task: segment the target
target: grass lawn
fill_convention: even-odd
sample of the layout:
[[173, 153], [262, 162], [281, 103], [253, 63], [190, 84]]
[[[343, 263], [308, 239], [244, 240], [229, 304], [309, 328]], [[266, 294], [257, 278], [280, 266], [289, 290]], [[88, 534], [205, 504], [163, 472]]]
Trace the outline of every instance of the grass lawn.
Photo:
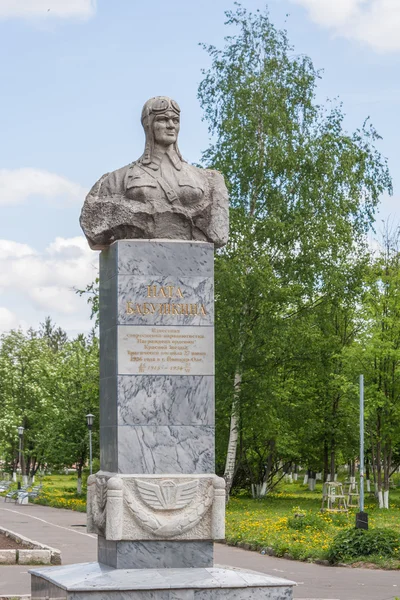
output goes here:
[[[255, 500], [240, 494], [231, 498], [227, 507], [226, 530], [226, 540], [228, 544], [259, 550], [266, 549], [268, 553], [304, 560], [326, 559], [328, 549], [336, 534], [346, 528], [354, 528], [356, 509], [350, 509], [348, 513], [320, 513], [322, 494], [322, 484], [317, 485], [315, 492], [310, 492], [306, 486], [298, 482], [283, 485], [274, 493], [261, 500]], [[390, 510], [378, 510], [373, 495], [366, 495], [365, 509], [369, 514], [369, 528], [390, 528], [400, 533], [400, 488], [390, 491]], [[378, 555], [364, 560], [385, 567], [400, 568], [400, 560], [388, 559]], [[305, 515], [301, 518], [295, 518], [295, 514]]]
[[[346, 528], [354, 528], [356, 509], [351, 509], [348, 514], [321, 513], [322, 483], [317, 484], [315, 492], [311, 492], [301, 481], [290, 484], [281, 484], [277, 491], [260, 500], [254, 500], [244, 493], [233, 495], [226, 509], [226, 540], [228, 544], [260, 551], [266, 549], [267, 553], [303, 560], [327, 560], [327, 552], [335, 536]], [[70, 475], [50, 475], [43, 478], [43, 490], [39, 498], [35, 499], [34, 503], [86, 512], [86, 488], [81, 496], [76, 495], [76, 475]], [[390, 528], [400, 533], [400, 479], [397, 475], [397, 489], [390, 490], [390, 510], [379, 510], [372, 495], [366, 495], [365, 510], [369, 513], [369, 528]], [[363, 561], [385, 568], [400, 569], [400, 560], [376, 555], [367, 557]]]
[[[83, 492], [80, 496], [76, 494], [77, 486], [77, 478], [75, 474], [65, 475], [56, 474], [45, 476], [40, 480], [37, 476], [34, 485], [43, 484], [43, 488], [38, 498], [29, 500], [34, 503], [59, 508], [64, 508], [84, 512], [86, 511], [86, 488], [83, 488]], [[13, 484], [9, 491], [17, 488], [17, 484]], [[1, 496], [5, 496], [6, 492], [0, 494]], [[86, 483], [86, 476], [84, 480]]]
[[[39, 497], [34, 500], [34, 503], [60, 508], [64, 508], [74, 510], [81, 512], [86, 512], [86, 487], [83, 488], [81, 495], [77, 495], [77, 478], [74, 473], [69, 475], [50, 475], [43, 477], [42, 481], [43, 485], [43, 489]], [[86, 483], [86, 476], [84, 480]]]

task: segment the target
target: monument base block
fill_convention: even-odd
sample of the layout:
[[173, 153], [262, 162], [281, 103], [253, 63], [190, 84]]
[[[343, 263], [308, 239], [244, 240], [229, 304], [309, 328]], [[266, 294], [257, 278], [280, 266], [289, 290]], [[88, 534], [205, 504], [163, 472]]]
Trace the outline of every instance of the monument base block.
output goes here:
[[228, 600], [291, 600], [294, 582], [254, 572], [236, 569], [213, 568], [167, 569], [130, 569], [126, 570], [116, 569], [97, 563], [78, 564], [31, 570], [32, 580], [31, 600], [59, 599], [74, 600]]
[[104, 565], [119, 569], [184, 568], [201, 568], [213, 566], [213, 541], [111, 541], [99, 536], [98, 541], [98, 562]]

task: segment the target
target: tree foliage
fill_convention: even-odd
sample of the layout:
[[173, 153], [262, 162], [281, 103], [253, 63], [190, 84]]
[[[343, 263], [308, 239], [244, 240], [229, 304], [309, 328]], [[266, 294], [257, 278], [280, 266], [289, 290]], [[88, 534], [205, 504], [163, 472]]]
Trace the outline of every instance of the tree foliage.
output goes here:
[[[315, 95], [319, 75], [309, 57], [295, 55], [285, 31], [278, 31], [271, 22], [267, 11], [252, 13], [238, 5], [235, 10], [227, 12], [227, 26], [233, 30], [222, 49], [204, 45], [212, 61], [199, 87], [199, 97], [211, 136], [210, 147], [203, 153], [203, 164], [222, 171], [228, 185], [231, 202], [231, 228], [229, 243], [216, 257], [217, 422], [219, 468], [223, 470], [228, 438], [238, 445], [237, 477], [253, 482], [272, 483], [272, 475], [280, 465], [287, 466], [300, 460], [312, 468], [328, 467], [327, 457], [346, 442], [351, 409], [342, 402], [351, 387], [343, 372], [342, 352], [354, 341], [357, 329], [353, 307], [359, 301], [366, 262], [365, 234], [371, 227], [380, 195], [392, 188], [386, 161], [375, 147], [380, 137], [367, 119], [353, 134], [345, 131], [341, 104], [329, 102], [324, 106], [317, 105]], [[225, 475], [230, 486], [228, 462], [233, 463], [230, 443]]]
[[[9, 467], [15, 471], [19, 460], [17, 426], [24, 426], [22, 471], [27, 475], [34, 475], [40, 467], [61, 468], [76, 465], [79, 477], [88, 455], [86, 414], [92, 412], [95, 416], [95, 424], [98, 428], [98, 340], [94, 332], [86, 337], [82, 335], [70, 341], [63, 330], [54, 326], [49, 317], [37, 332], [31, 329], [25, 334], [21, 331], [12, 331], [2, 335], [0, 342], [0, 455]], [[98, 435], [94, 433], [95, 452], [98, 452]]]

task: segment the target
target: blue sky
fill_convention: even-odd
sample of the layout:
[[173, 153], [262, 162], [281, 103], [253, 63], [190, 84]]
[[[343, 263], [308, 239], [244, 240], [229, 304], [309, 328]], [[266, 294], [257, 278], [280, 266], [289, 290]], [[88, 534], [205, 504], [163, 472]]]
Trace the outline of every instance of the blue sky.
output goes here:
[[[179, 0], [143, 2], [135, 0], [0, 0], [0, 52], [2, 57], [0, 107], [0, 203], [3, 217], [0, 221], [0, 331], [17, 326], [36, 326], [48, 314], [71, 334], [90, 329], [86, 302], [74, 294], [73, 287], [82, 287], [95, 276], [98, 253], [89, 251], [78, 224], [79, 213], [87, 189], [104, 173], [124, 165], [141, 155], [144, 138], [140, 123], [141, 106], [153, 95], [170, 95], [178, 101], [182, 110], [180, 148], [187, 160], [196, 162], [209, 141], [196, 95], [202, 69], [208, 65], [208, 57], [197, 43], [204, 42], [221, 46], [228, 31], [224, 23], [224, 11], [234, 6], [232, 0]], [[318, 91], [318, 101], [338, 97], [344, 102], [347, 129], [354, 130], [369, 116], [383, 138], [378, 147], [388, 159], [394, 182], [394, 198], [383, 198], [378, 220], [398, 217], [400, 167], [397, 160], [400, 98], [400, 1], [395, 0], [270, 0], [268, 4], [272, 20], [279, 27], [285, 26], [297, 53], [310, 55], [316, 67], [325, 70]], [[243, 5], [252, 10], [265, 8], [266, 1], [244, 0]]]

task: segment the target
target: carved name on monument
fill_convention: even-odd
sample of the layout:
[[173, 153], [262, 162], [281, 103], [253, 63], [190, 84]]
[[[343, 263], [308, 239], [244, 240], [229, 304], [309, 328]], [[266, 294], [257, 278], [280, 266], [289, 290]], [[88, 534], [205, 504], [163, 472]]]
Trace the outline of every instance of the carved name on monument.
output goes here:
[[[206, 316], [208, 313], [204, 304], [184, 302], [184, 296], [181, 287], [169, 285], [163, 286], [151, 285], [147, 285], [147, 295], [148, 301], [138, 302], [131, 300], [126, 301], [126, 314], [133, 315], [169, 315], [173, 316], [177, 315], [190, 316]], [[172, 302], [166, 301], [162, 303], [162, 299], [175, 300]]]

